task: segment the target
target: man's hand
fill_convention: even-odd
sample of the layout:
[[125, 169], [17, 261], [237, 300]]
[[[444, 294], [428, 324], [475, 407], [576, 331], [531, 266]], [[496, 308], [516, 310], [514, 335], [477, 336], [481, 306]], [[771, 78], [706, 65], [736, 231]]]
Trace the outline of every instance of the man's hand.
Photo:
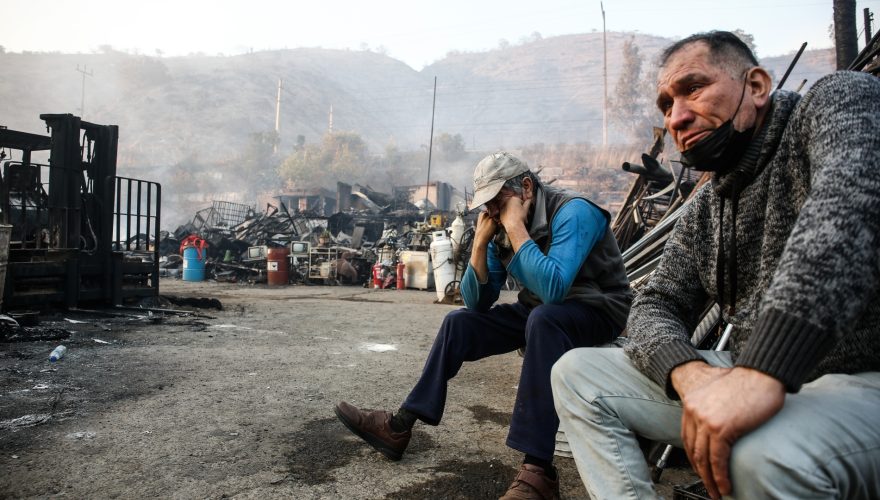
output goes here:
[[479, 212], [474, 235], [473, 247], [481, 247], [485, 248], [492, 239], [497, 231], [498, 225], [493, 218], [488, 215], [487, 212]]
[[474, 271], [480, 283], [485, 283], [488, 279], [487, 256], [487, 248], [489, 243], [498, 229], [498, 224], [485, 212], [481, 212], [478, 216], [471, 253], [470, 264]]
[[521, 245], [530, 239], [526, 225], [527, 220], [532, 201], [532, 197], [524, 201], [518, 197], [509, 197], [501, 208], [499, 216], [501, 224], [505, 229], [513, 247], [514, 253], [518, 251]]
[[[731, 493], [728, 464], [732, 447], [739, 438], [762, 425], [779, 411], [784, 404], [785, 392], [783, 384], [778, 380], [759, 371], [743, 367], [729, 369], [707, 366], [695, 367], [693, 362], [678, 367], [673, 372], [673, 383], [682, 400], [682, 440], [689, 459], [713, 499]], [[677, 370], [685, 367], [689, 368], [675, 376]]]

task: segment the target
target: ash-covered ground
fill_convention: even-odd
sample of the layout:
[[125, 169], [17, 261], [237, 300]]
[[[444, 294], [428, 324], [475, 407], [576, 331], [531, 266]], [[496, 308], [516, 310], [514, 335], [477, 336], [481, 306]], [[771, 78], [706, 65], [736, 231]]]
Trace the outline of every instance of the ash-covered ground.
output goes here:
[[[440, 427], [417, 425], [410, 447], [400, 462], [391, 462], [349, 433], [333, 415], [333, 406], [342, 399], [360, 406], [395, 410], [416, 380], [443, 316], [458, 306], [434, 304], [435, 293], [324, 286], [282, 287], [162, 280], [161, 294], [179, 297], [219, 299], [224, 309], [192, 309], [195, 315], [118, 311], [112, 314], [77, 311], [42, 313], [38, 328], [0, 331], [0, 498], [232, 498], [459, 499], [498, 498], [506, 489], [522, 457], [504, 445], [521, 362], [516, 352], [467, 364], [451, 383], [445, 417]], [[588, 498], [571, 459], [558, 458], [563, 498]], [[661, 491], [671, 497], [671, 484], [689, 483], [694, 477], [687, 469], [673, 468], [664, 475]], [[50, 364], [49, 353], [59, 343], [69, 348], [63, 360]], [[515, 301], [514, 292], [505, 292], [503, 300]]]

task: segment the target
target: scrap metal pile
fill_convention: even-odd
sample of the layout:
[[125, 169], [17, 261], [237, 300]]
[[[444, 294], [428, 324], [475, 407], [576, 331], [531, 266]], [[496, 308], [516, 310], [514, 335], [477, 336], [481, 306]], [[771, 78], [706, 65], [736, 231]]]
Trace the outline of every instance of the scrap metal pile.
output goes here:
[[[631, 184], [624, 204], [612, 223], [612, 230], [618, 242], [631, 285], [636, 293], [646, 284], [651, 274], [658, 267], [666, 243], [676, 223], [700, 187], [711, 180], [711, 173], [694, 172], [680, 164], [676, 169], [671, 161], [658, 160], [663, 150], [665, 129], [654, 128], [655, 140], [649, 152], [642, 155], [642, 165], [627, 162], [622, 165], [622, 169], [637, 175]], [[715, 303], [707, 303], [699, 327], [693, 332], [692, 342], [703, 347], [720, 336], [720, 308]]]
[[427, 251], [431, 241], [431, 231], [446, 223], [445, 216], [433, 215], [428, 223], [417, 222], [421, 216], [417, 212], [376, 214], [366, 211], [339, 212], [329, 216], [289, 209], [283, 202], [277, 206], [269, 204], [263, 212], [257, 212], [253, 206], [223, 201], [214, 201], [210, 207], [198, 211], [190, 222], [180, 226], [172, 233], [163, 232], [160, 241], [160, 265], [163, 276], [177, 277], [183, 275], [186, 247], [198, 245], [200, 259], [204, 259], [205, 277], [219, 281], [259, 283], [267, 283], [272, 266], [271, 249], [282, 249], [286, 252], [282, 266], [287, 268], [286, 283], [368, 285], [376, 263], [382, 265], [381, 273], [386, 279], [383, 283], [395, 283], [398, 257], [402, 251]]
[[655, 140], [649, 152], [642, 155], [643, 165], [626, 162], [622, 165], [623, 170], [636, 174], [623, 205], [612, 223], [612, 229], [620, 247], [631, 285], [637, 290], [659, 263], [666, 242], [683, 209], [688, 203], [692, 193], [711, 178], [706, 174], [702, 175], [682, 166], [675, 170], [671, 163], [666, 167], [657, 158], [662, 153], [665, 129], [654, 128]]
[[880, 77], [880, 30], [871, 37], [863, 49], [858, 55], [848, 68], [850, 70], [867, 72]]

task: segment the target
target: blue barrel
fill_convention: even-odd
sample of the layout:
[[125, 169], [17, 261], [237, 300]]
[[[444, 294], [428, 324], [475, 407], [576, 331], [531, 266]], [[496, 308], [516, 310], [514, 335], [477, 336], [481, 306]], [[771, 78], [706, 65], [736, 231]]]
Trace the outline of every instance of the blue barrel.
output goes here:
[[203, 281], [205, 277], [205, 265], [206, 255], [202, 255], [201, 260], [199, 257], [199, 250], [194, 247], [188, 247], [184, 249], [183, 274], [183, 281]]

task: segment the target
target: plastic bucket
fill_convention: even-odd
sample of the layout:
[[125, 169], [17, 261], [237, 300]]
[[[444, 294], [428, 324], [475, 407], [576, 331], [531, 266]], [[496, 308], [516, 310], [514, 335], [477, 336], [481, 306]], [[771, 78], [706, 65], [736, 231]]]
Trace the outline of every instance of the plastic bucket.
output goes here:
[[269, 286], [280, 286], [287, 285], [289, 281], [289, 271], [288, 260], [289, 250], [286, 246], [281, 248], [269, 248], [267, 252], [267, 282]]
[[205, 270], [206, 252], [200, 252], [196, 247], [185, 247], [183, 254], [183, 280], [196, 282], [205, 280]]

